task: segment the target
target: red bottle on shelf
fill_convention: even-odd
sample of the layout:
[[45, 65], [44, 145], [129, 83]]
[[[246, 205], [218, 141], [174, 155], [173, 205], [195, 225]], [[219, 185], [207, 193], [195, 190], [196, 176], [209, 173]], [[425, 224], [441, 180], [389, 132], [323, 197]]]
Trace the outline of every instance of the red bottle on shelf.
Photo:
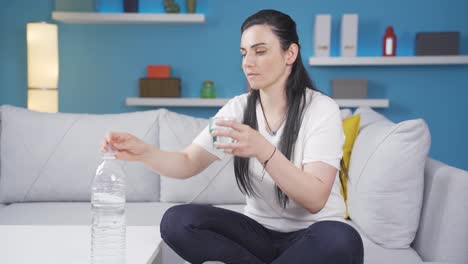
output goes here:
[[396, 51], [397, 39], [392, 26], [388, 26], [385, 33], [383, 40], [382, 46], [383, 44], [382, 55], [385, 56], [394, 56], [396, 55]]

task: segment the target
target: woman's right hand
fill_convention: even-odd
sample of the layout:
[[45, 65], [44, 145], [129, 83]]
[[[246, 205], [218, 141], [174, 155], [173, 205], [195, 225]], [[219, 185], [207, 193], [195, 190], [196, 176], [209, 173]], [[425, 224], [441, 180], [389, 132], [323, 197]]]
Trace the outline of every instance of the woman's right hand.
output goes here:
[[108, 132], [105, 139], [101, 145], [101, 151], [104, 152], [110, 151], [109, 147], [116, 151], [116, 159], [130, 161], [142, 161], [148, 156], [151, 151], [152, 147], [151, 145], [147, 144], [140, 139], [128, 133], [124, 132]]

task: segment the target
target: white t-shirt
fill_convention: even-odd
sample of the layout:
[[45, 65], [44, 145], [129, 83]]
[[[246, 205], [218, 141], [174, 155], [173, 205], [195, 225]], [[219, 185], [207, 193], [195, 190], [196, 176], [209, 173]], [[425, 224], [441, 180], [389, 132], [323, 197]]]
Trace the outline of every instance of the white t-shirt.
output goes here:
[[[340, 192], [338, 173], [336, 174], [334, 184], [327, 202], [322, 210], [315, 214], [309, 212], [290, 198], [285, 209], [278, 203], [275, 190], [275, 183], [267, 172], [261, 182], [263, 166], [256, 158], [250, 158], [249, 169], [251, 173], [253, 187], [258, 197], [246, 197], [246, 205], [243, 213], [270, 229], [283, 232], [291, 232], [306, 228], [317, 221], [326, 220], [343, 221], [345, 213], [345, 204]], [[306, 96], [306, 106], [302, 123], [293, 153], [292, 162], [299, 168], [303, 168], [303, 165], [310, 162], [319, 161], [332, 165], [339, 170], [343, 144], [345, 136], [343, 132], [341, 116], [337, 103], [329, 97], [311, 89], [307, 89]], [[216, 116], [225, 116], [234, 117], [238, 122], [242, 123], [245, 107], [247, 103], [248, 93], [235, 97], [219, 110]], [[271, 136], [267, 131], [264, 118], [260, 104], [257, 101], [256, 113], [259, 132], [271, 143], [277, 147], [284, 129], [285, 121], [275, 135]], [[211, 136], [207, 127], [195, 138], [193, 142], [221, 159], [227, 154], [214, 148]]]

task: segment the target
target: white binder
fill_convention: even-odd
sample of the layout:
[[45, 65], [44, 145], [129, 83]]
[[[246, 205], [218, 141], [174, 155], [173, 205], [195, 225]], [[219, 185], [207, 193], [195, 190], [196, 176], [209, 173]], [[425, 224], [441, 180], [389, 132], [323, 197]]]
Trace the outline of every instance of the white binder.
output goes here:
[[342, 16], [341, 27], [341, 38], [340, 42], [341, 50], [341, 56], [353, 57], [357, 56], [358, 24], [358, 14], [345, 14]]
[[330, 56], [331, 30], [331, 15], [325, 14], [316, 15], [315, 21], [314, 34], [314, 55], [318, 57]]

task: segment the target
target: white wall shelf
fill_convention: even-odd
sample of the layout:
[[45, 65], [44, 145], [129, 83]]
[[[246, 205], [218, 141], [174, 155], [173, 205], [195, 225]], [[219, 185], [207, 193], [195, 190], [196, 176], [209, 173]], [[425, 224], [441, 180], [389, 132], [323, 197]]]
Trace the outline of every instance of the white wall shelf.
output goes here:
[[143, 98], [137, 97], [131, 98], [126, 98], [126, 104], [129, 106], [149, 106], [172, 107], [221, 107], [227, 103], [229, 99], [225, 98], [208, 99], [200, 98], [153, 98], [147, 97]]
[[343, 108], [348, 107], [357, 107], [366, 106], [374, 108], [388, 108], [389, 106], [389, 100], [387, 99], [334, 99], [338, 104], [339, 106]]
[[[221, 107], [226, 104], [229, 99], [225, 98], [207, 99], [195, 98], [149, 98], [131, 97], [126, 99], [126, 105], [131, 106], [146, 106], [169, 107]], [[385, 108], [389, 107], [389, 99], [333, 99], [338, 103], [340, 107], [354, 107], [367, 106], [377, 108]]]
[[312, 66], [370, 66], [415, 65], [468, 65], [468, 55], [462, 55], [458, 56], [409, 56], [383, 57], [309, 57], [309, 65]]
[[52, 13], [52, 19], [66, 23], [98, 24], [139, 24], [162, 23], [179, 23], [183, 24], [194, 23], [205, 23], [205, 14], [190, 14], [180, 13], [174, 14], [158, 13], [154, 14], [150, 13], [110, 13], [88, 12], [62, 12], [56, 11]]

